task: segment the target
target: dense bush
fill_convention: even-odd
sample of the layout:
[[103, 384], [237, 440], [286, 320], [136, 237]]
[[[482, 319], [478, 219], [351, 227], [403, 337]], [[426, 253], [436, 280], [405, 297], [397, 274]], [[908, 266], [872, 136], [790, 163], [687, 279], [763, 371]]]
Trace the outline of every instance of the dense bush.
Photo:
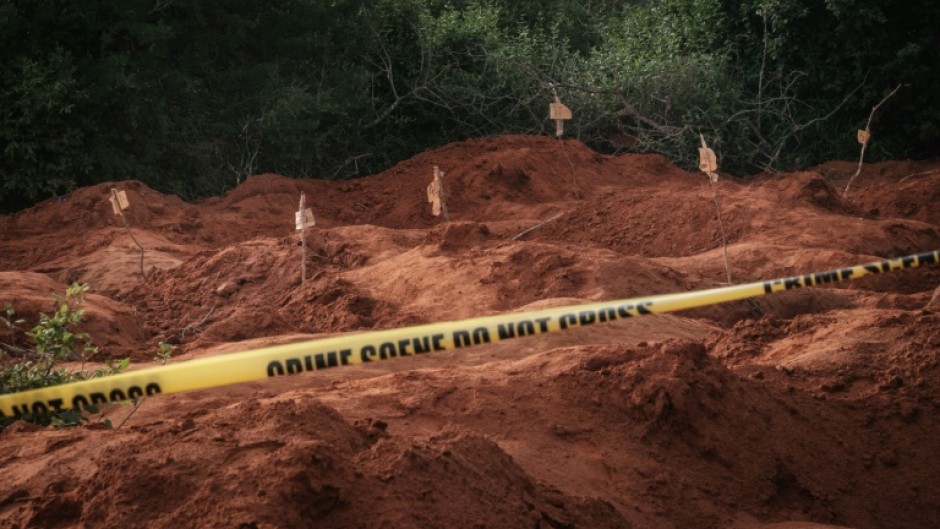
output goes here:
[[698, 132], [707, 133], [720, 153], [723, 167], [743, 174], [768, 169], [791, 169], [828, 158], [858, 155], [851, 136], [877, 101], [899, 82], [905, 85], [877, 117], [870, 157], [934, 157], [940, 144], [940, 55], [935, 28], [940, 27], [940, 5], [926, 0], [887, 2], [872, 0], [776, 0], [547, 1], [472, 0], [270, 0], [4, 0], [0, 12], [0, 209], [11, 210], [79, 186], [112, 179], [139, 179], [156, 188], [191, 198], [221, 193], [254, 172], [273, 171], [300, 177], [346, 178], [378, 171], [425, 148], [469, 137], [504, 133], [552, 131], [545, 114], [553, 87], [576, 112], [569, 131], [598, 148], [663, 152], [681, 163], [690, 163]]

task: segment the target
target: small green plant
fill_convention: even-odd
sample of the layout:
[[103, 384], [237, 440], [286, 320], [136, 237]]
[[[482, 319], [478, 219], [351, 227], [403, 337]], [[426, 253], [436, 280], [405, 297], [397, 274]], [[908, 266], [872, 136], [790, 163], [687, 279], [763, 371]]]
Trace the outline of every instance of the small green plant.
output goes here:
[[153, 360], [159, 361], [161, 365], [165, 365], [171, 358], [176, 348], [176, 346], [162, 341], [158, 343], [158, 348], [159, 350]]
[[[159, 350], [153, 359], [159, 361], [161, 365], [165, 365], [171, 358], [177, 346], [162, 341], [157, 344]], [[133, 408], [115, 429], [119, 429], [133, 416], [143, 403], [143, 398], [135, 398], [130, 401], [133, 406]], [[111, 422], [106, 420], [106, 426], [111, 427]]]
[[0, 316], [0, 321], [3, 321], [5, 327], [10, 331], [11, 337], [11, 345], [16, 348], [16, 333], [21, 331], [21, 325], [26, 321], [16, 317], [16, 312], [10, 303], [6, 303], [5, 308], [5, 316]]
[[42, 358], [48, 358], [53, 366], [56, 361], [78, 359], [82, 361], [82, 365], [98, 352], [98, 348], [92, 342], [87, 332], [74, 332], [73, 328], [81, 322], [84, 317], [85, 311], [79, 307], [84, 301], [84, 295], [88, 292], [89, 288], [87, 284], [74, 283], [67, 288], [65, 296], [53, 293], [54, 298], [59, 306], [51, 316], [44, 313], [40, 313], [40, 321], [27, 335], [34, 341], [36, 353]]
[[[85, 370], [85, 363], [98, 353], [98, 347], [94, 345], [87, 332], [78, 332], [76, 328], [84, 318], [85, 312], [80, 307], [89, 288], [87, 284], [72, 283], [63, 296], [53, 293], [57, 308], [50, 316], [41, 312], [39, 323], [26, 333], [35, 346], [31, 349], [25, 349], [25, 360], [9, 363], [3, 362], [3, 353], [0, 349], [0, 394], [12, 393], [116, 374], [125, 370], [130, 362], [129, 357], [119, 361], [109, 360], [104, 366], [91, 370]], [[69, 409], [42, 415], [27, 414], [18, 418], [44, 425], [51, 424], [58, 427], [79, 425], [87, 419], [82, 411], [94, 413], [98, 411], [96, 407], [90, 407], [85, 410]], [[15, 317], [15, 310], [8, 304], [2, 322], [15, 334], [23, 320]], [[58, 363], [67, 360], [81, 360], [81, 366], [78, 370], [62, 366]], [[0, 421], [0, 429], [16, 419], [6, 418]]]

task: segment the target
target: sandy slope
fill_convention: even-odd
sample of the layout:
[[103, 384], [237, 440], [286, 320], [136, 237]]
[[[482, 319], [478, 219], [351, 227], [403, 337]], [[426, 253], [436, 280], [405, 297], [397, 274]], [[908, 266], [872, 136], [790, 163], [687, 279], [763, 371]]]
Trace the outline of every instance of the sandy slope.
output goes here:
[[[88, 427], [59, 431], [17, 424], [0, 433], [0, 527], [219, 527], [244, 528], [369, 527], [588, 527], [782, 529], [940, 527], [940, 363], [939, 268], [872, 277], [850, 284], [788, 293], [762, 299], [757, 309], [739, 302], [673, 315], [629, 320], [564, 334], [147, 400], [119, 430], [102, 429], [97, 416]], [[223, 197], [191, 205], [132, 181], [94, 186], [0, 220], [0, 305], [10, 302], [31, 321], [52, 305], [48, 293], [76, 280], [90, 283], [88, 328], [106, 357], [131, 356], [138, 365], [150, 363], [159, 340], [180, 344], [177, 361], [331, 334], [591, 301], [712, 287], [726, 282], [719, 227], [708, 182], [653, 155], [603, 156], [569, 140], [573, 173], [556, 140], [534, 137], [502, 137], [452, 144], [421, 154], [381, 174], [350, 182], [298, 181], [275, 175], [257, 175]], [[834, 161], [807, 172], [761, 178], [745, 184], [723, 177], [719, 189], [734, 281], [752, 281], [940, 248], [940, 163], [896, 162], [868, 166], [847, 201], [840, 192], [854, 165]], [[309, 281], [299, 283], [300, 247], [291, 222], [301, 190], [316, 212], [318, 227], [307, 232]], [[451, 223], [430, 216], [424, 193], [434, 163], [446, 172]], [[144, 249], [146, 282], [140, 276], [140, 254], [106, 200], [110, 187], [126, 188], [132, 205], [127, 218]], [[105, 415], [119, 425], [133, 407], [110, 407]], [[521, 231], [559, 214], [552, 221], [513, 241]]]

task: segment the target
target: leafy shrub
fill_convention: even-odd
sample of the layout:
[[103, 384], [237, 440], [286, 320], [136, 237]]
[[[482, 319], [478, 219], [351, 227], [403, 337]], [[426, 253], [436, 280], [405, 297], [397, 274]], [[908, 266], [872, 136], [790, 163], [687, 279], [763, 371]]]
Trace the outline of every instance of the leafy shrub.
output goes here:
[[[84, 364], [99, 352], [87, 333], [75, 330], [83, 320], [85, 313], [80, 307], [89, 288], [87, 284], [74, 284], [66, 289], [65, 295], [53, 294], [58, 308], [50, 315], [41, 312], [39, 323], [26, 333], [35, 346], [31, 349], [22, 350], [26, 359], [3, 363], [3, 349], [0, 352], [0, 394], [12, 393], [117, 374], [125, 370], [130, 362], [129, 357], [119, 361], [110, 360], [103, 366], [87, 371]], [[21, 419], [44, 425], [67, 426], [79, 425], [87, 419], [82, 410], [70, 409], [43, 415], [24, 414]], [[8, 303], [5, 316], [0, 318], [12, 333], [14, 338], [24, 320], [16, 318], [15, 310]], [[82, 362], [78, 369], [60, 366], [59, 362], [76, 360]], [[0, 419], [0, 429], [16, 419]], [[98, 411], [96, 407], [91, 407], [84, 411], [94, 413]]]
[[851, 135], [889, 88], [904, 82], [904, 88], [879, 117], [871, 158], [936, 156], [940, 119], [939, 3], [930, 1], [820, 0], [658, 0], [654, 2], [535, 0], [315, 0], [127, 2], [120, 0], [73, 0], [66, 9], [54, 1], [0, 3], [0, 194], [0, 211], [21, 209], [40, 199], [81, 186], [133, 176], [154, 188], [190, 199], [220, 194], [252, 174], [273, 171], [297, 177], [347, 178], [374, 173], [429, 147], [483, 135], [547, 132], [548, 83], [556, 84], [576, 116], [569, 132], [602, 151], [624, 148], [609, 138], [634, 138], [627, 150], [660, 152], [691, 167], [698, 132], [707, 133], [722, 156], [722, 168], [744, 173], [774, 167], [787, 170], [835, 157], [856, 156], [858, 148]]

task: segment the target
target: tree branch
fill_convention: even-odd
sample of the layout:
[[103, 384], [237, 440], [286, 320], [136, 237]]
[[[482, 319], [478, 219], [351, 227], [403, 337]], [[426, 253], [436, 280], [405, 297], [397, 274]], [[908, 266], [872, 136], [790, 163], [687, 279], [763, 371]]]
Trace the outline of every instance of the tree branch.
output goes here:
[[22, 348], [6, 343], [0, 342], [0, 349], [2, 349], [13, 355], [26, 357], [24, 356], [29, 356], [36, 353], [34, 350]]
[[[857, 170], [849, 180], [847, 183], [843, 193], [844, 198], [848, 196], [849, 190], [851, 185], [860, 174], [862, 169], [864, 157], [870, 139], [870, 135], [862, 144]], [[867, 121], [865, 129], [866, 134], [870, 132], [870, 125], [877, 110], [900, 89], [901, 85], [900, 82], [895, 88], [876, 105], [872, 109]]]

